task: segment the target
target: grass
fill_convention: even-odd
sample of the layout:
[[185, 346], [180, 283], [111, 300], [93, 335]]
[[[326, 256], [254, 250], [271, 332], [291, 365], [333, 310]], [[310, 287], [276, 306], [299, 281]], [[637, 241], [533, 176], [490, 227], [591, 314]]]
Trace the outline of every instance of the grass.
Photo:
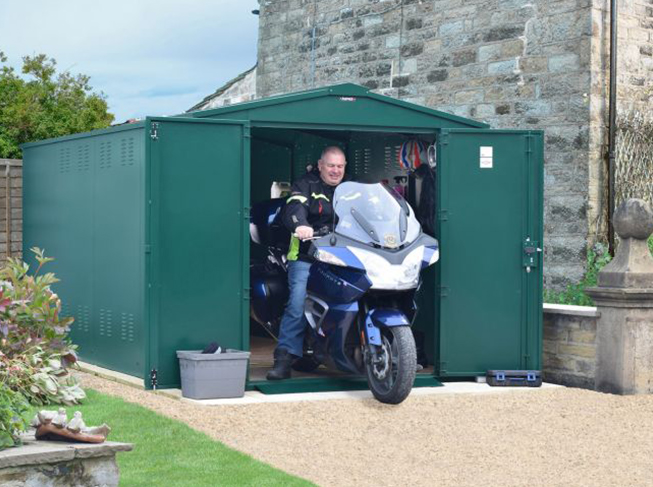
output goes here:
[[[222, 444], [180, 422], [164, 417], [141, 406], [126, 402], [118, 398], [87, 389], [88, 398], [83, 405], [66, 409], [70, 418], [75, 410], [81, 411], [87, 425], [98, 425], [105, 422], [113, 429], [108, 439], [135, 444], [133, 451], [118, 454], [117, 458], [121, 476], [120, 487], [187, 486], [198, 487], [209, 486], [315, 486], [311, 483], [285, 473]], [[57, 406], [50, 406], [45, 409], [54, 410]]]
[[[568, 286], [563, 292], [558, 292], [547, 290], [544, 291], [544, 302], [554, 304], [562, 304], [586, 306], [594, 306], [594, 302], [585, 292], [585, 288], [596, 286], [599, 271], [609, 263], [611, 259], [607, 247], [601, 244], [597, 244], [593, 249], [588, 250], [587, 259], [586, 272], [580, 282]], [[648, 238], [648, 248], [653, 256], [653, 235]]]

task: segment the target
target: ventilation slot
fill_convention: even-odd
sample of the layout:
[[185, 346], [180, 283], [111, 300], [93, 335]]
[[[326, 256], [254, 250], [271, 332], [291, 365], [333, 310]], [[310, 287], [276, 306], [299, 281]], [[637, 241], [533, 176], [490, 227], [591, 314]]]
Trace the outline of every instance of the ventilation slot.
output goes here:
[[68, 147], [62, 147], [59, 151], [59, 172], [62, 174], [70, 173], [72, 169], [72, 164], [71, 149]]
[[100, 309], [99, 326], [99, 332], [101, 336], [105, 336], [108, 338], [112, 337], [112, 310]]
[[120, 337], [122, 341], [130, 342], [134, 342], [135, 328], [134, 323], [135, 319], [133, 314], [127, 313], [121, 313], [121, 333]]
[[86, 171], [90, 169], [90, 144], [85, 144], [77, 147], [77, 170], [81, 172]]
[[135, 161], [134, 148], [134, 138], [124, 138], [121, 140], [120, 159], [120, 166], [130, 166], [134, 165]]
[[[90, 307], [82, 305], [77, 305], [77, 314], [75, 317], [75, 322], [78, 330], [82, 332], [86, 333], [90, 332]], [[62, 315], [63, 313], [63, 307], [62, 309]]]
[[399, 144], [394, 146], [386, 146], [384, 150], [384, 167], [385, 171], [390, 172], [396, 171], [400, 169], [399, 160], [399, 154], [401, 147]]
[[112, 164], [112, 145], [113, 145], [111, 141], [108, 141], [100, 143], [99, 148], [99, 169], [107, 169], [111, 168]]

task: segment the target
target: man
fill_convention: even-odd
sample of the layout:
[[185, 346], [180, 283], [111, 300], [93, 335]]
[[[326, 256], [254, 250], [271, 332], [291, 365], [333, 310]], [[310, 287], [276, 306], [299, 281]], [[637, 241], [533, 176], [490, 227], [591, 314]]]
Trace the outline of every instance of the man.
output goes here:
[[307, 254], [310, 242], [306, 240], [312, 238], [315, 231], [327, 227], [332, 231], [333, 219], [333, 196], [336, 186], [342, 182], [346, 164], [346, 159], [342, 150], [334, 145], [324, 148], [317, 165], [318, 173], [310, 172], [292, 185], [291, 194], [282, 213], [282, 221], [292, 234], [288, 256], [288, 275], [289, 297], [280, 326], [279, 339], [274, 355], [274, 365], [267, 375], [268, 380], [290, 379], [292, 362], [303, 355], [303, 342], [306, 323], [304, 317], [304, 306], [307, 282], [312, 261]]

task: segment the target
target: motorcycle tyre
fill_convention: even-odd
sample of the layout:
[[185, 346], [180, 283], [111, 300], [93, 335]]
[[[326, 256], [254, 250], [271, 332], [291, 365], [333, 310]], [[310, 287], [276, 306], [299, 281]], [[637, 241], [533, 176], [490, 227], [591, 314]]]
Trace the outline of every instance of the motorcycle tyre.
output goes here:
[[308, 373], [312, 372], [318, 368], [320, 364], [317, 360], [310, 356], [304, 355], [304, 356], [295, 360], [291, 366], [294, 371]]
[[366, 363], [365, 369], [368, 385], [372, 393], [377, 400], [383, 403], [390, 404], [399, 404], [410, 394], [416, 375], [416, 347], [414, 337], [411, 328], [408, 326], [383, 328], [381, 333], [386, 336], [390, 335], [396, 344], [397, 356], [397, 375], [394, 382], [389, 390], [381, 385], [378, 380], [374, 375], [371, 364]]

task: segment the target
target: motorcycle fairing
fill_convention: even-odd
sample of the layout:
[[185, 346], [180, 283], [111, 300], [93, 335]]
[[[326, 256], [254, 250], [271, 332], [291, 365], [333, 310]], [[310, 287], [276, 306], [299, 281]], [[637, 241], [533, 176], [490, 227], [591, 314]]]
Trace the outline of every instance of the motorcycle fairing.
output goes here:
[[361, 298], [370, 287], [371, 283], [363, 271], [350, 268], [339, 267], [326, 264], [320, 262], [316, 262], [311, 266], [307, 287], [308, 292], [330, 303], [350, 303], [356, 301]]
[[390, 308], [376, 308], [367, 313], [365, 321], [365, 336], [368, 345], [382, 346], [380, 328], [383, 327], [410, 326], [410, 321], [404, 313], [399, 310]]
[[347, 338], [353, 327], [356, 326], [356, 319], [360, 308], [357, 301], [350, 303], [329, 305], [321, 322], [321, 327], [319, 331], [313, 330], [326, 337], [327, 358], [331, 360], [336, 369], [347, 372], [357, 374], [361, 372], [358, 366], [351, 357], [345, 353], [347, 349], [346, 344]]

